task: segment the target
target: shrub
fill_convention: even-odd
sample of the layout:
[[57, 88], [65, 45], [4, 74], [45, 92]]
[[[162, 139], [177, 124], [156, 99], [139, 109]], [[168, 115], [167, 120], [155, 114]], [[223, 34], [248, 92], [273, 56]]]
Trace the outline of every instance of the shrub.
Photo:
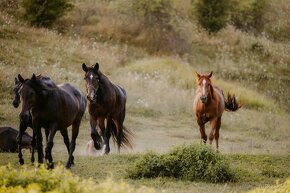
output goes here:
[[244, 30], [242, 31], [252, 32], [256, 34], [260, 33], [264, 30], [264, 26], [266, 22], [264, 15], [265, 15], [267, 8], [268, 4], [268, 0], [248, 0], [246, 1], [234, 1], [231, 14], [231, 21], [234, 26], [239, 29]]
[[227, 24], [228, 19], [229, 15], [229, 5], [230, 1], [228, 0], [196, 0], [194, 4], [194, 11], [198, 21], [199, 25], [209, 32], [210, 33], [214, 33], [225, 27]]
[[67, 0], [52, 0], [54, 1], [48, 0], [23, 0], [23, 6], [25, 10], [24, 17], [24, 19], [28, 21], [32, 25], [44, 27], [49, 27], [59, 18], [64, 15], [66, 11], [70, 10], [72, 8], [72, 4]]
[[27, 192], [36, 192], [43, 193], [50, 192], [59, 193], [63, 192], [78, 193], [89, 193], [93, 192], [102, 193], [136, 193], [134, 192], [143, 193], [155, 193], [156, 191], [152, 189], [144, 187], [137, 189], [132, 187], [124, 182], [117, 182], [110, 178], [98, 184], [90, 179], [83, 179], [77, 176], [72, 174], [69, 170], [64, 169], [63, 167], [59, 166], [52, 170], [48, 170], [43, 167], [37, 168], [32, 168], [22, 167], [19, 171], [15, 169], [8, 165], [9, 166], [0, 166], [0, 193]]
[[177, 31], [178, 25], [177, 19], [178, 17], [174, 8], [173, 7], [171, 0], [130, 0], [132, 10], [130, 10], [132, 14], [140, 20], [142, 24], [143, 30], [136, 39], [136, 42], [147, 48], [148, 51], [152, 53], [174, 53], [183, 54], [187, 49], [187, 44], [186, 40], [182, 38], [178, 30]]
[[177, 147], [167, 154], [159, 155], [151, 152], [146, 154], [136, 161], [134, 165], [128, 168], [127, 169], [127, 176], [131, 178], [144, 178], [167, 177], [171, 177], [178, 178], [186, 180], [195, 181], [203, 181], [216, 183], [221, 182], [234, 181], [235, 177], [233, 171], [230, 169], [229, 164], [223, 156], [214, 152], [212, 149], [206, 146], [192, 145], [189, 146]]

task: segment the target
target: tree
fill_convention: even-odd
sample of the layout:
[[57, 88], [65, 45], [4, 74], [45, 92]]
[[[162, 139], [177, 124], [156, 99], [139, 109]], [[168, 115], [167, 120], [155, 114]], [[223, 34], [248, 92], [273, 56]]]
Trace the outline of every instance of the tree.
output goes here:
[[25, 10], [24, 17], [25, 20], [29, 21], [31, 25], [33, 25], [43, 27], [49, 27], [59, 18], [64, 15], [66, 11], [70, 10], [72, 8], [72, 4], [67, 0], [23, 0], [23, 6]]
[[194, 8], [195, 8], [195, 12], [199, 25], [209, 32], [210, 33], [215, 33], [226, 26], [227, 24], [229, 13], [229, 0], [196, 0]]

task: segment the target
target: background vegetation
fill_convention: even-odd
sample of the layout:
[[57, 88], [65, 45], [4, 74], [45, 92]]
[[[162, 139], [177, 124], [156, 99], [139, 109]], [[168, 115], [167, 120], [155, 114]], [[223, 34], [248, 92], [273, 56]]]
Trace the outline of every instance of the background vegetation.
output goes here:
[[[220, 146], [221, 156], [229, 160], [229, 167], [233, 169], [236, 181], [217, 184], [205, 182], [188, 181], [178, 177], [158, 176], [157, 178], [125, 179], [125, 181], [134, 186], [146, 185], [172, 192], [244, 192], [256, 187], [275, 185], [276, 180], [284, 181], [289, 176], [290, 132], [289, 98], [290, 50], [289, 44], [290, 14], [290, 1], [279, 0], [255, 1], [257, 0], [229, 1], [227, 24], [217, 32], [210, 34], [200, 26], [196, 13], [196, 1], [186, 0], [182, 1], [168, 0], [141, 1], [125, 0], [91, 0], [71, 1], [73, 8], [62, 17], [58, 18], [49, 28], [34, 27], [24, 21], [22, 2], [17, 0], [2, 0], [0, 6], [0, 125], [17, 128], [19, 123], [18, 115], [21, 110], [12, 108], [12, 90], [15, 76], [19, 73], [28, 78], [34, 73], [50, 76], [57, 84], [69, 82], [84, 91], [83, 73], [81, 67], [81, 63], [92, 64], [99, 62], [102, 70], [114, 82], [124, 86], [128, 94], [127, 113], [125, 125], [136, 134], [134, 151], [123, 150], [121, 155], [113, 155], [116, 151], [112, 148], [112, 155], [103, 157], [85, 157], [85, 145], [90, 138], [89, 115], [85, 114], [77, 141], [76, 158], [76, 166], [71, 172], [85, 178], [91, 178], [98, 183], [112, 174], [118, 181], [126, 177], [124, 169], [143, 159], [143, 153], [149, 149], [161, 164], [173, 145], [199, 143], [199, 131], [192, 112], [192, 103], [196, 86], [194, 72], [205, 72], [214, 71], [213, 83], [227, 92], [235, 93], [239, 100], [243, 101], [244, 107], [236, 113], [225, 113], [223, 117], [220, 138]], [[67, 157], [63, 155], [66, 151], [61, 137], [58, 132], [52, 154], [62, 166]], [[16, 154], [1, 154], [0, 165], [11, 164], [19, 169]], [[25, 152], [25, 162], [29, 161], [29, 152]]]

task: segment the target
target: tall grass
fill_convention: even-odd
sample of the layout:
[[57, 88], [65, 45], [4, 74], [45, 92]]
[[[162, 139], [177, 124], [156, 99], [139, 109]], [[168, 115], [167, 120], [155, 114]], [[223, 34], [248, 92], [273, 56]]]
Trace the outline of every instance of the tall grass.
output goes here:
[[[155, 92], [169, 93], [164, 96], [169, 96], [173, 93], [176, 101], [181, 101], [188, 100], [184, 103], [191, 104], [194, 97], [194, 89], [196, 88], [195, 73], [196, 70], [191, 65], [176, 58], [169, 57], [165, 57], [161, 58], [149, 58], [137, 61], [130, 64], [126, 67], [126, 70], [137, 73], [134, 77], [144, 77], [143, 85], [153, 81], [157, 83], [152, 83], [150, 87], [145, 92], [153, 95], [153, 97]], [[225, 94], [228, 92], [233, 93], [237, 96], [240, 101], [244, 104], [244, 107], [252, 109], [279, 111], [279, 109], [272, 99], [267, 98], [263, 95], [258, 93], [252, 89], [244, 87], [243, 85], [236, 82], [225, 81], [216, 76], [214, 72], [213, 84], [222, 88]], [[158, 80], [162, 80], [164, 85], [159, 85]], [[159, 94], [160, 100], [164, 102], [167, 100], [162, 100], [161, 94]], [[168, 105], [169, 107], [172, 103], [168, 101]], [[188, 95], [187, 97], [184, 97], [184, 93]], [[165, 86], [166, 83], [169, 86]], [[146, 94], [142, 95], [146, 97]], [[152, 99], [156, 99], [154, 96]]]

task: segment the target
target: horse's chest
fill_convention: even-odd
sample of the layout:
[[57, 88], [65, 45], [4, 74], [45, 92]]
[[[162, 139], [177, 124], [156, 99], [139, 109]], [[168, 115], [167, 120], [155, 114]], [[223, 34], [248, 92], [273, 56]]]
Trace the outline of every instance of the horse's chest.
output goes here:
[[92, 115], [98, 117], [102, 116], [103, 117], [108, 115], [109, 113], [109, 109], [107, 108], [101, 107], [103, 106], [99, 106], [95, 105], [97, 106], [91, 106], [89, 107], [89, 111], [90, 115]]

